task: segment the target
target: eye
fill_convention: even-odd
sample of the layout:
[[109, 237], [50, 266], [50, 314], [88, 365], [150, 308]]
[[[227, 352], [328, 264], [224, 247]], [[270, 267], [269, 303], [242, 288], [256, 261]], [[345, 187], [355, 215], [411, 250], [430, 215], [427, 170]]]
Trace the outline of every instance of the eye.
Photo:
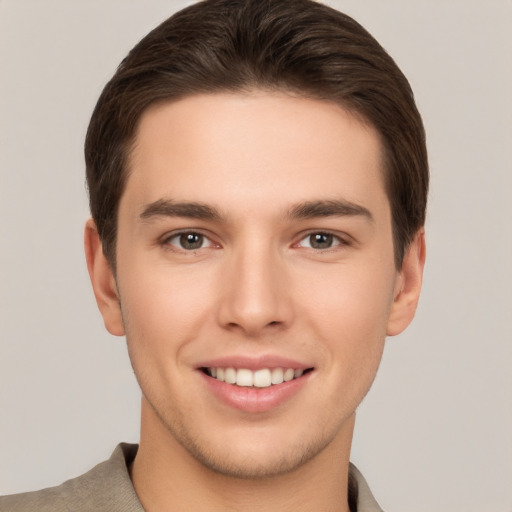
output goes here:
[[324, 250], [332, 248], [336, 246], [343, 245], [345, 242], [338, 237], [330, 233], [326, 232], [315, 232], [307, 235], [307, 236], [300, 240], [298, 246], [303, 247], [310, 248], [318, 250]]
[[199, 233], [195, 232], [183, 232], [171, 236], [165, 240], [165, 243], [174, 247], [187, 251], [191, 251], [198, 250], [204, 248], [209, 247], [213, 244], [207, 237]]

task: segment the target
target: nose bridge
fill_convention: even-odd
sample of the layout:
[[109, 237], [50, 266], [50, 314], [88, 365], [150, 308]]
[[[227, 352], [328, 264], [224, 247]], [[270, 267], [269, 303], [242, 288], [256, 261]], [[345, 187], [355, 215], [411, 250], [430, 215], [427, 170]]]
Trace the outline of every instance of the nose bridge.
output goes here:
[[273, 247], [271, 242], [254, 236], [235, 247], [226, 262], [223, 287], [224, 291], [219, 311], [220, 319], [224, 326], [232, 327], [237, 326], [250, 335], [256, 335], [268, 326], [285, 325], [290, 319], [291, 309], [286, 291], [284, 267], [283, 262], [278, 250]]

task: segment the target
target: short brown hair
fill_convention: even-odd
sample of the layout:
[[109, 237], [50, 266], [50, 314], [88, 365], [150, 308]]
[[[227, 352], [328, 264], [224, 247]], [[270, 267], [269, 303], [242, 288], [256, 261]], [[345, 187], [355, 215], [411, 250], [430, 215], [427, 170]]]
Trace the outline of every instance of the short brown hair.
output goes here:
[[105, 254], [114, 270], [118, 207], [126, 182], [128, 158], [141, 114], [152, 104], [202, 93], [247, 91], [253, 89], [285, 91], [311, 98], [331, 101], [341, 105], [376, 128], [383, 143], [385, 162], [385, 182], [392, 213], [395, 261], [399, 269], [406, 248], [425, 220], [428, 185], [428, 166], [424, 128], [408, 82], [393, 60], [372, 36], [352, 18], [336, 10], [311, 0], [203, 0], [176, 13], [144, 37], [128, 54], [102, 92], [92, 116], [85, 143], [85, 157], [91, 212], [97, 226]]

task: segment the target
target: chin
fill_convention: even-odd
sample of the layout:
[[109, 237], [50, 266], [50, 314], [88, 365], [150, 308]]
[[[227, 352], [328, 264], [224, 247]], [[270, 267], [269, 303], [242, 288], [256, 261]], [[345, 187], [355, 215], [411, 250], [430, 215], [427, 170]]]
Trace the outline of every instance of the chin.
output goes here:
[[328, 443], [321, 442], [304, 446], [291, 446], [285, 447], [281, 446], [281, 450], [276, 450], [274, 446], [267, 447], [254, 443], [244, 451], [243, 447], [232, 446], [229, 451], [220, 453], [218, 446], [214, 448], [201, 446], [190, 439], [186, 440], [178, 440], [188, 453], [205, 468], [223, 476], [240, 479], [261, 480], [273, 478], [294, 472], [316, 457]]
[[238, 479], [262, 480], [288, 474], [298, 470], [319, 456], [336, 438], [336, 433], [318, 432], [299, 431], [291, 432], [289, 428], [283, 429], [271, 428], [254, 425], [246, 429], [242, 428], [230, 433], [221, 427], [210, 431], [199, 429], [174, 421], [164, 421], [164, 427], [171, 436], [174, 443], [180, 446], [186, 454], [197, 462], [204, 468], [220, 475]]

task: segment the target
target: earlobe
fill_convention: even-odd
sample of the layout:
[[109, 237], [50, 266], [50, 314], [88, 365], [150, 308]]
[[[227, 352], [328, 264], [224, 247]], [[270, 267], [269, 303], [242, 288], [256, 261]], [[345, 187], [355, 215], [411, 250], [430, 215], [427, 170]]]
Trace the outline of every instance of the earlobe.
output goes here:
[[93, 289], [98, 307], [102, 315], [106, 329], [112, 334], [118, 336], [122, 336], [125, 334], [116, 282], [110, 265], [104, 254], [96, 225], [92, 219], [89, 219], [85, 225], [84, 238], [84, 243], [87, 266]]
[[424, 265], [426, 256], [425, 235], [424, 229], [422, 227], [417, 233], [405, 253], [402, 267], [398, 276], [395, 288], [395, 294], [388, 321], [387, 332], [387, 336], [393, 336], [401, 333], [409, 325], [413, 318], [418, 304], [422, 283]]

